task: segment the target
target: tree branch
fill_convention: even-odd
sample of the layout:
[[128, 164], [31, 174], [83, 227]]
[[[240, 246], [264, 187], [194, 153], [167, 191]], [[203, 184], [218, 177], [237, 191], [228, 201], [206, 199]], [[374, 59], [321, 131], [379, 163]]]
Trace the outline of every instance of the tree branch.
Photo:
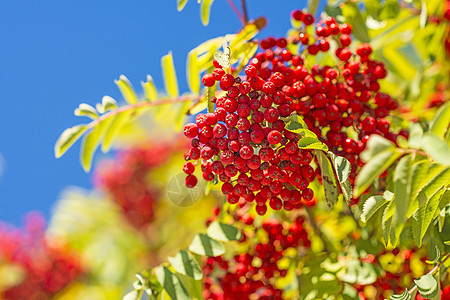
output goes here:
[[246, 25], [247, 21], [246, 17], [242, 15], [238, 9], [237, 8], [232, 1], [233, 0], [226, 0], [234, 12], [240, 20], [244, 26]]

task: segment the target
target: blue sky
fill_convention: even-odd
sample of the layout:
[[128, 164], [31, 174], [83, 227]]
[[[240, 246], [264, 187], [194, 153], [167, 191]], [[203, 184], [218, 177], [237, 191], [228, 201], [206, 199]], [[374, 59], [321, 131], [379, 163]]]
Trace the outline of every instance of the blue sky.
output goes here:
[[[241, 24], [225, 0], [216, 0], [212, 6], [210, 26], [203, 28], [199, 16], [199, 6], [195, 0], [190, 0], [182, 12], [176, 11], [176, 0], [156, 1], [152, 0], [108, 1], [67, 0], [63, 1], [49, 0], [22, 0], [18, 1], [0, 1], [0, 36], [2, 41], [0, 49], [0, 219], [17, 225], [27, 211], [38, 210], [48, 215], [60, 192], [69, 185], [90, 187], [90, 174], [85, 174], [79, 163], [79, 142], [60, 159], [54, 159], [53, 145], [63, 130], [78, 123], [73, 111], [81, 102], [95, 104], [106, 94], [120, 100], [120, 94], [113, 81], [122, 74], [126, 75], [135, 86], [139, 88], [139, 82], [151, 74], [159, 88], [163, 88], [160, 66], [160, 57], [172, 49], [181, 92], [187, 91], [185, 76], [185, 60], [187, 52], [207, 39], [240, 30]], [[263, 15], [268, 18], [268, 24], [262, 35], [283, 36], [289, 27], [290, 10], [305, 7], [305, 1], [285, 0], [281, 1], [247, 0], [250, 19]], [[237, 6], [241, 1], [234, 0]]]

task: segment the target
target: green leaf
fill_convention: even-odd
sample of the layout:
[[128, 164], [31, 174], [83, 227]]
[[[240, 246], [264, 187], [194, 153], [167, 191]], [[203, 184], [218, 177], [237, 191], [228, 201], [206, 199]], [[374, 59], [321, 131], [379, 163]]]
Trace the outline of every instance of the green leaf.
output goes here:
[[54, 149], [55, 157], [58, 158], [62, 156], [81, 136], [85, 133], [88, 128], [86, 124], [80, 124], [67, 129], [62, 133], [55, 144]]
[[147, 75], [147, 81], [145, 82], [141, 82], [141, 85], [144, 91], [145, 97], [147, 101], [150, 101], [155, 100], [158, 98], [158, 94], [152, 77], [149, 75]]
[[175, 271], [181, 274], [186, 275], [193, 278], [193, 279], [198, 280], [202, 279], [202, 272], [197, 262], [193, 256], [188, 251], [182, 250], [177, 253], [175, 257], [169, 257], [168, 259]]
[[395, 148], [395, 144], [390, 141], [387, 139], [379, 135], [370, 135], [370, 138], [367, 143], [366, 148], [361, 154], [361, 159], [365, 162], [366, 162], [376, 155], [386, 150]]
[[183, 10], [188, 1], [189, 0], [177, 0], [177, 11], [179, 11], [179, 12]]
[[313, 137], [305, 137], [307, 136], [300, 138], [299, 142], [298, 140], [298, 145], [300, 149], [314, 149], [319, 150], [328, 151], [328, 147], [318, 139]]
[[242, 237], [241, 231], [237, 228], [231, 225], [215, 221], [211, 223], [207, 230], [207, 235], [212, 238], [216, 240], [227, 242], [228, 241], [236, 241], [241, 239]]
[[434, 159], [438, 163], [446, 166], [450, 166], [450, 147], [442, 140], [435, 134], [431, 132], [426, 132], [423, 136], [421, 140], [420, 147], [422, 149]]
[[370, 41], [367, 28], [364, 20], [356, 4], [352, 2], [346, 2], [341, 8], [343, 16], [344, 16], [345, 20], [353, 26], [353, 34], [360, 42], [366, 43]]
[[218, 241], [213, 239], [207, 235], [205, 234], [200, 233], [195, 236], [192, 242], [189, 247], [189, 250], [193, 252], [194, 253], [201, 255], [214, 257], [219, 256], [225, 253], [225, 250], [223, 245]]
[[430, 124], [430, 131], [434, 133], [437, 137], [443, 138], [448, 129], [450, 122], [450, 102], [447, 102], [447, 103], [440, 107], [431, 123]]
[[352, 197], [352, 192], [351, 185], [349, 180], [349, 176], [351, 172], [351, 166], [348, 160], [345, 158], [341, 156], [336, 155], [331, 152], [327, 152], [330, 157], [333, 163], [334, 169], [336, 173], [338, 181], [341, 187], [342, 192], [347, 202], [348, 203]]
[[394, 237], [391, 241], [392, 245], [395, 247], [399, 238], [400, 234], [403, 229], [406, 218], [406, 214], [409, 208], [411, 196], [410, 195], [411, 191], [412, 171], [412, 166], [413, 158], [411, 154], [405, 156], [401, 158], [396, 167], [393, 179], [394, 185], [394, 196], [392, 205], [395, 205], [395, 207], [391, 226], [391, 230], [393, 230]]
[[428, 299], [432, 298], [437, 294], [435, 293], [439, 293], [438, 283], [432, 274], [427, 274], [415, 280], [414, 281], [418, 288], [418, 290], [421, 296]]
[[201, 20], [203, 25], [206, 26], [209, 24], [211, 6], [214, 0], [201, 0], [200, 9]]
[[117, 136], [120, 131], [120, 130], [129, 120], [133, 112], [132, 110], [128, 110], [121, 112], [114, 116], [110, 117], [111, 120], [108, 125], [105, 134], [101, 147], [102, 152], [108, 152], [111, 147], [113, 142]]
[[387, 213], [390, 209], [390, 204], [393, 202], [389, 202], [389, 203], [385, 209], [383, 214], [382, 223], [382, 233], [384, 241], [386, 246], [389, 244], [390, 238], [391, 229], [392, 217], [386, 217]]
[[411, 299], [411, 295], [409, 294], [407, 289], [405, 289], [405, 291], [401, 294], [396, 294], [391, 296], [390, 299], [391, 300], [409, 300]]
[[120, 75], [120, 79], [115, 81], [115, 82], [122, 94], [126, 102], [130, 104], [134, 104], [138, 102], [138, 99], [136, 94], [131, 83], [130, 82], [124, 75]]
[[382, 152], [381, 152], [376, 155], [364, 165], [357, 176], [354, 189], [354, 197], [360, 196], [373, 182], [377, 178], [393, 163], [401, 156], [401, 152], [395, 148], [389, 148]]
[[172, 52], [170, 51], [168, 54], [162, 57], [161, 62], [164, 80], [166, 91], [169, 96], [174, 97], [178, 97], [179, 93], [177, 79], [174, 65], [173, 60]]
[[191, 299], [186, 289], [181, 282], [179, 278], [166, 267], [164, 266], [160, 266], [155, 269], [156, 275], [160, 284], [162, 285], [165, 290], [173, 300], [182, 300], [186, 299], [187, 300]]
[[319, 4], [319, 0], [308, 0], [308, 12], [313, 15], [315, 15]]
[[77, 109], [75, 109], [74, 114], [77, 116], [86, 116], [92, 119], [96, 119], [98, 116], [98, 114], [95, 108], [85, 103], [81, 103]]
[[411, 194], [411, 200], [409, 208], [406, 217], [410, 218], [414, 212], [418, 209], [419, 205], [418, 195], [419, 189], [423, 188], [426, 182], [426, 176], [429, 169], [430, 164], [429, 160], [425, 160], [417, 162], [413, 165], [412, 174], [411, 191], [410, 196]]
[[321, 173], [325, 195], [327, 206], [331, 209], [338, 200], [339, 191], [338, 190], [335, 176], [333, 172], [333, 168], [330, 162], [325, 154], [321, 151], [316, 151], [316, 155], [318, 160], [320, 169], [321, 169]]
[[197, 57], [197, 53], [194, 48], [194, 50], [189, 51], [187, 58], [187, 73], [186, 71], [188, 85], [192, 93], [197, 94], [199, 94], [200, 90], [200, 73], [198, 65]]
[[308, 129], [308, 128], [305, 122], [300, 118], [296, 115], [294, 115], [295, 120], [290, 119], [287, 123], [285, 127], [288, 130], [293, 132], [298, 133], [304, 129]]
[[442, 196], [446, 190], [442, 187], [437, 191], [427, 200], [426, 199], [424, 194], [422, 193], [419, 194], [419, 198], [422, 197], [425, 201], [413, 215], [412, 223], [412, 227], [413, 237], [415, 242], [418, 247], [421, 247], [423, 238], [437, 211]]
[[103, 114], [104, 113], [110, 110], [113, 110], [117, 108], [117, 103], [112, 97], [108, 96], [104, 96], [102, 99], [102, 102], [97, 104], [96, 107], [99, 113]]
[[432, 178], [425, 184], [421, 190], [425, 194], [426, 198], [429, 198], [444, 185], [445, 185], [450, 183], [450, 167], [444, 169]]
[[384, 196], [372, 196], [369, 198], [364, 202], [361, 217], [361, 221], [365, 223], [366, 222], [377, 212], [379, 208], [380, 208], [387, 203], [387, 201]]

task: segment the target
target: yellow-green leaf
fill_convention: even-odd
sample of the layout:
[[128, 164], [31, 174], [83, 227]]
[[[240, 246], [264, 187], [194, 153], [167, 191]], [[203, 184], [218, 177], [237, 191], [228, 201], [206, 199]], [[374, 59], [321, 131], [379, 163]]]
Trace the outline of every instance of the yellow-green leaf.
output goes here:
[[202, 0], [200, 6], [200, 12], [202, 24], [205, 26], [209, 24], [210, 16], [210, 12], [211, 6], [214, 0]]
[[85, 103], [81, 103], [77, 109], [75, 109], [74, 114], [77, 116], [86, 116], [92, 119], [96, 119], [98, 116], [98, 114], [95, 108]]
[[154, 84], [153, 79], [150, 75], [147, 75], [147, 81], [145, 82], [141, 82], [141, 85], [144, 91], [145, 97], [147, 101], [150, 101], [155, 100], [158, 98], [158, 94], [156, 88]]
[[177, 0], [177, 9], [179, 12], [183, 10], [188, 1], [189, 0]]
[[190, 51], [187, 57], [187, 73], [186, 71], [188, 85], [192, 93], [197, 94], [199, 94], [200, 90], [200, 75], [197, 58], [197, 53], [194, 48], [194, 50]]
[[172, 52], [169, 52], [168, 54], [162, 57], [161, 61], [164, 80], [166, 91], [169, 96], [174, 97], [178, 97], [179, 93], [177, 79], [174, 65], [173, 60]]
[[55, 144], [54, 149], [55, 157], [58, 158], [62, 156], [80, 137], [84, 134], [87, 129], [87, 125], [85, 124], [80, 124], [67, 129], [62, 133]]
[[120, 75], [120, 79], [115, 81], [115, 82], [122, 94], [126, 102], [131, 103], [129, 104], [134, 104], [138, 102], [138, 99], [136, 94], [131, 83], [130, 82], [124, 75]]

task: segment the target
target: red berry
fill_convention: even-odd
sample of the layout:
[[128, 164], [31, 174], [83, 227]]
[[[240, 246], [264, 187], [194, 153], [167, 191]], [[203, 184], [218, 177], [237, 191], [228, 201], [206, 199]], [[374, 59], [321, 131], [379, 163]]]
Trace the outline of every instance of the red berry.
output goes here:
[[196, 177], [197, 176], [192, 175], [188, 175], [185, 180], [186, 187], [191, 188], [195, 187], [196, 186], [198, 181]]

